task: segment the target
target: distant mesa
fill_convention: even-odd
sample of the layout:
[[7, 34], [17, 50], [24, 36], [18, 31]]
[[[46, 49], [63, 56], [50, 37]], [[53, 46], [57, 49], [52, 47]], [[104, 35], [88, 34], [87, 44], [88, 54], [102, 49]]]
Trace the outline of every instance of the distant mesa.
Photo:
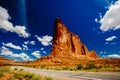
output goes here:
[[66, 26], [62, 23], [61, 19], [57, 17], [55, 21], [54, 28], [53, 42], [51, 51], [50, 56], [57, 57], [65, 57], [74, 58], [72, 57], [77, 58], [99, 58], [99, 57], [94, 50], [89, 52], [85, 44], [83, 44], [80, 40], [79, 36], [78, 36], [75, 34], [69, 31]]
[[0, 66], [7, 65], [13, 63], [15, 62], [12, 60], [7, 59], [1, 56], [0, 57]]

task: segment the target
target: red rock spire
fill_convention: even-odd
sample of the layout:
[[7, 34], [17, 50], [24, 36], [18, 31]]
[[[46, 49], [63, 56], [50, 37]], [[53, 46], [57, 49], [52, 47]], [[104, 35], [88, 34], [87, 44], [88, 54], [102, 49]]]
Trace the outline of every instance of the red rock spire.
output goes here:
[[81, 42], [79, 37], [75, 34], [69, 31], [66, 26], [62, 23], [61, 19], [57, 17], [55, 20], [54, 29], [53, 42], [51, 51], [50, 55], [54, 56], [65, 57], [74, 57], [78, 58], [85, 57], [90, 57], [94, 58], [95, 57], [91, 55], [96, 55], [95, 58], [98, 57], [96, 53], [94, 52], [90, 53], [90, 54], [89, 56], [89, 52], [86, 46]]

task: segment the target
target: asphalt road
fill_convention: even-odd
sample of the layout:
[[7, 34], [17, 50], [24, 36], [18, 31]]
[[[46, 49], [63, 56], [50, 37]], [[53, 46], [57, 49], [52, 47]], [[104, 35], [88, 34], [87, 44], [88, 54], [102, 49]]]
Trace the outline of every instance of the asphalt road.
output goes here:
[[120, 80], [120, 72], [87, 72], [73, 71], [62, 71], [48, 70], [38, 69], [25, 67], [19, 66], [11, 66], [12, 69], [16, 68], [21, 69], [21, 68], [25, 70], [23, 71], [27, 71], [32, 73], [39, 74], [44, 76], [48, 76], [53, 78], [53, 80]]

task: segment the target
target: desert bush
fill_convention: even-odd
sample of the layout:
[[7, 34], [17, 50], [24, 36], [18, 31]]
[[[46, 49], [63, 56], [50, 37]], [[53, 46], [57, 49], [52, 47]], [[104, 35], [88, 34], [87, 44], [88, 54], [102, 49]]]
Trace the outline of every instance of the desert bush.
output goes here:
[[83, 69], [83, 66], [80, 64], [78, 64], [76, 69], [79, 70]]
[[5, 67], [0, 67], [0, 77], [2, 77], [5, 72], [9, 72], [10, 71], [10, 67], [4, 66]]
[[84, 69], [93, 69], [98, 67], [95, 65], [95, 64], [91, 63], [87, 65]]
[[3, 75], [2, 71], [1, 73], [0, 71], [0, 77], [4, 76]]
[[18, 71], [23, 71], [25, 69], [21, 69]]
[[24, 78], [25, 78], [25, 74], [21, 73], [23, 74], [17, 73], [16, 74], [15, 73], [13, 77], [16, 79], [21, 80]]
[[1, 73], [5, 72], [9, 72], [10, 71], [10, 67], [6, 67], [8, 66], [4, 67], [0, 67], [0, 72], [3, 72]]
[[15, 72], [14, 75], [8, 80], [41, 80], [41, 77], [36, 75], [32, 73], [24, 72], [18, 73], [20, 72]]
[[62, 69], [60, 68], [55, 68], [52, 70], [58, 70], [58, 71]]
[[43, 65], [42, 64], [41, 69], [45, 69], [46, 67], [47, 66]]
[[67, 67], [63, 67], [62, 70], [69, 70], [71, 68]]
[[17, 68], [14, 69], [15, 71], [19, 69]]
[[45, 80], [54, 80], [50, 77], [46, 77]]

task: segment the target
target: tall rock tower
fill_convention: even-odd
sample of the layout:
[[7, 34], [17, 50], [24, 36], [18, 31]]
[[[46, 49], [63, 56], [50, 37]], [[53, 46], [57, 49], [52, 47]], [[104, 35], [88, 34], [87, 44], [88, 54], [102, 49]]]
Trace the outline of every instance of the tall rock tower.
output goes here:
[[57, 17], [55, 21], [54, 28], [53, 42], [51, 51], [50, 56], [59, 57], [66, 57], [73, 58], [71, 57], [78, 58], [99, 58], [99, 57], [96, 53], [95, 51], [89, 52], [85, 44], [83, 44], [80, 40], [79, 36], [78, 36], [75, 34], [69, 31], [65, 25], [64, 25], [60, 19], [60, 18]]

